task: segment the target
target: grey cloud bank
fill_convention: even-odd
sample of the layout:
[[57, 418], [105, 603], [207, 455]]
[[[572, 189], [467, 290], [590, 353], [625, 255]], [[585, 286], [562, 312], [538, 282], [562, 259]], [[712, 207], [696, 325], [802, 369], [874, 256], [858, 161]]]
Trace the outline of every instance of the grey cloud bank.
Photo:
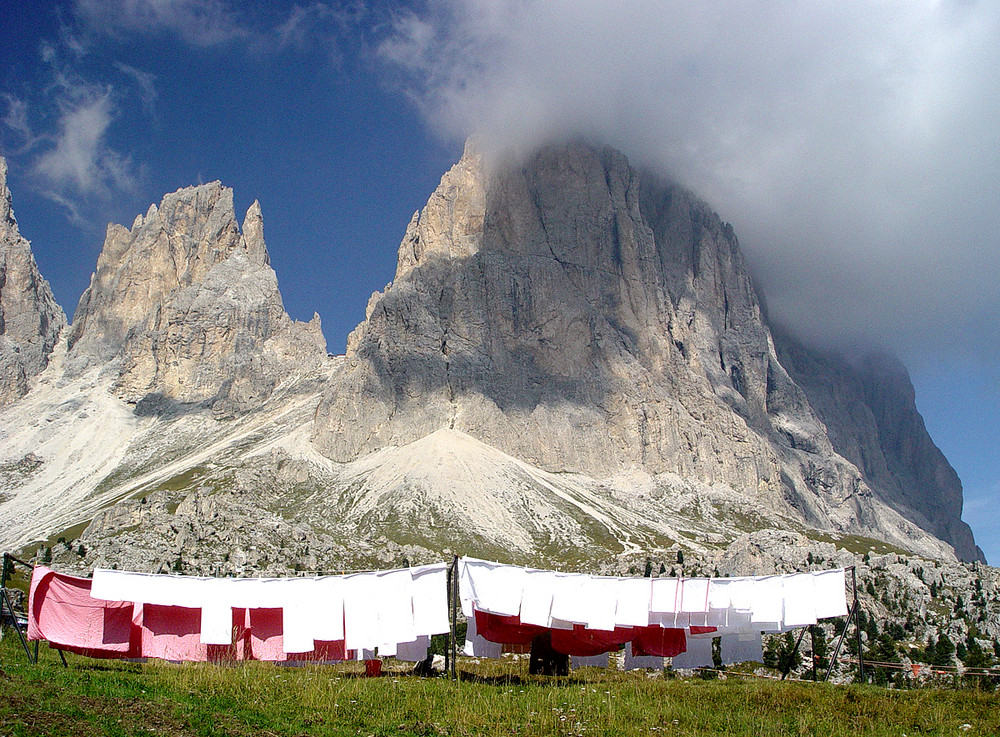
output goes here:
[[517, 151], [554, 136], [588, 136], [622, 148], [636, 162], [672, 176], [696, 190], [736, 227], [766, 292], [772, 315], [810, 337], [840, 342], [860, 340], [884, 345], [911, 359], [942, 352], [993, 362], [1000, 360], [1000, 123], [1000, 9], [991, 3], [901, 2], [873, 4], [605, 2], [455, 2], [444, 0], [398, 18], [379, 50], [433, 127], [444, 136], [458, 138], [477, 132], [498, 149]]

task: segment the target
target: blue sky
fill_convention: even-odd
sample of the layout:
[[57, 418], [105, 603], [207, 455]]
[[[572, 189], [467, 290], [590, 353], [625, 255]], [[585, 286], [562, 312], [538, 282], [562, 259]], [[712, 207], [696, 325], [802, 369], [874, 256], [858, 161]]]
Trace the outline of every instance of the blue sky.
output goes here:
[[1000, 10], [995, 3], [912, 0], [878, 3], [679, 2], [640, 0], [630, 4], [560, 0], [429, 0], [406, 4], [306, 1], [297, 3], [214, 0], [66, 0], [0, 4], [0, 152], [8, 158], [16, 214], [42, 270], [70, 318], [93, 270], [109, 220], [126, 224], [176, 188], [217, 179], [234, 188], [239, 216], [257, 198], [264, 212], [266, 239], [288, 312], [298, 320], [320, 313], [331, 352], [341, 352], [348, 332], [362, 319], [368, 296], [392, 279], [397, 246], [412, 212], [421, 207], [472, 131], [498, 149], [524, 149], [551, 136], [581, 133], [622, 148], [634, 162], [675, 177], [700, 193], [735, 227], [775, 315], [809, 338], [847, 345], [860, 341], [887, 346], [909, 366], [927, 426], [966, 484], [966, 518], [991, 562], [1000, 561], [999, 468], [1000, 450], [1000, 55]]

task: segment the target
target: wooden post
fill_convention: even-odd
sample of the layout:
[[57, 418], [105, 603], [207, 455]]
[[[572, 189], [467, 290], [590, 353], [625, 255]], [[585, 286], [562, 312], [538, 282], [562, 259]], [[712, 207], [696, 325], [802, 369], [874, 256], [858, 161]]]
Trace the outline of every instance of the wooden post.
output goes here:
[[809, 630], [811, 641], [812, 676], [814, 682], [818, 680], [817, 662], [817, 658], [815, 644], [815, 627], [818, 625], [810, 625]]
[[453, 680], [457, 680], [457, 618], [459, 594], [459, 581], [458, 556], [454, 554], [452, 566], [453, 573], [451, 593], [451, 675]]

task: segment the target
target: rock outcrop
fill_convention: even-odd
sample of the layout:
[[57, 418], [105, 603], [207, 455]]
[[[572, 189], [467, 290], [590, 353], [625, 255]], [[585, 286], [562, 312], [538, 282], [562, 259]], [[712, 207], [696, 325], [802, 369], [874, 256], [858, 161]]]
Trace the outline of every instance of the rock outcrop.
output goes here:
[[56, 302], [48, 283], [40, 274], [28, 241], [21, 236], [13, 211], [11, 195], [7, 185], [7, 162], [0, 156], [0, 407], [8, 404], [25, 395], [29, 389], [31, 379], [44, 369], [66, 320], [63, 311]]
[[229, 416], [262, 403], [284, 377], [316, 368], [327, 356], [318, 316], [308, 323], [293, 322], [285, 312], [264, 242], [261, 209], [256, 201], [248, 210], [241, 233], [233, 210], [233, 191], [217, 182], [176, 191], [135, 219], [131, 229], [111, 224], [97, 268], [77, 308], [68, 339], [70, 365], [112, 362], [116, 365], [115, 393], [127, 402], [136, 404], [139, 412], [157, 412], [174, 405], [207, 404], [220, 416]]
[[[736, 496], [815, 528], [857, 532], [911, 544], [933, 510], [897, 503], [909, 523], [882, 502], [908, 483], [872, 490], [881, 481], [839, 453], [807, 396], [782, 365], [732, 228], [681, 186], [633, 170], [621, 153], [580, 144], [545, 147], [523, 162], [486, 166], [472, 145], [406, 229], [393, 284], [370, 299], [365, 320], [350, 336], [346, 366], [333, 380], [317, 412], [313, 442], [330, 459], [343, 463], [385, 447], [405, 445], [443, 428], [462, 431], [482, 442], [543, 469], [606, 478], [634, 469], [728, 489]], [[964, 526], [950, 506], [947, 523], [925, 528], [936, 534]], [[945, 538], [969, 558], [977, 553], [953, 534]]]

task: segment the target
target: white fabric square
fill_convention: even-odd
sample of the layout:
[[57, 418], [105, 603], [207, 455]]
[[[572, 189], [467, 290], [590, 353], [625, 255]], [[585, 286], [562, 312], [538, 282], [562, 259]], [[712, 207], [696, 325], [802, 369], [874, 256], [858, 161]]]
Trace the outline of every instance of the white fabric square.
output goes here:
[[730, 608], [731, 604], [731, 597], [730, 593], [731, 579], [723, 578], [714, 578], [709, 581], [708, 602], [709, 610], [726, 610]]
[[759, 629], [765, 629], [765, 625], [775, 625], [780, 626], [783, 614], [782, 581], [781, 576], [767, 576], [757, 578], [754, 583], [751, 621], [755, 624], [763, 625]]
[[729, 592], [731, 603], [731, 608], [739, 612], [750, 613], [753, 607], [755, 584], [755, 579], [748, 577], [738, 577], [729, 579]]
[[585, 625], [591, 629], [606, 631], [614, 631], [617, 605], [618, 582], [617, 578], [599, 577], [589, 577], [589, 579], [583, 590], [585, 596], [589, 602], [588, 610], [589, 614]]
[[344, 603], [345, 645], [346, 649], [374, 648], [381, 644], [379, 611], [381, 606], [377, 584], [377, 576], [373, 574], [356, 574], [344, 577]]
[[649, 622], [651, 603], [652, 583], [653, 579], [647, 578], [626, 578], [618, 580], [615, 622], [616, 626], [647, 626]]
[[678, 596], [681, 582], [676, 578], [658, 578], [651, 581], [651, 600], [650, 611], [654, 614], [675, 614], [678, 610]]
[[813, 573], [813, 578], [815, 601], [815, 611], [817, 619], [846, 616], [848, 612], [846, 590], [846, 577], [844, 568]]
[[409, 642], [415, 639], [417, 634], [414, 627], [412, 587], [413, 578], [409, 569], [402, 569], [380, 573], [377, 578], [377, 586], [379, 602], [379, 626], [380, 648], [390, 645], [394, 653], [396, 642]]
[[553, 571], [528, 570], [524, 581], [520, 611], [520, 621], [525, 624], [547, 627], [551, 620], [551, 612], [556, 575]]
[[[526, 572], [524, 568], [468, 558], [463, 558], [460, 562], [460, 579], [463, 586], [468, 586], [471, 593], [470, 599], [475, 609], [505, 616], [518, 616]], [[463, 590], [463, 600], [467, 593]]]
[[797, 573], [784, 576], [782, 585], [784, 610], [782, 622], [785, 627], [796, 627], [816, 624], [816, 601], [813, 575], [809, 573]]
[[201, 608], [201, 624], [200, 643], [208, 645], [231, 645], [233, 637], [232, 611], [230, 607], [223, 605], [213, 605]]
[[344, 639], [344, 593], [343, 578], [329, 575], [318, 580], [314, 592], [315, 597], [309, 609], [309, 613], [313, 635], [316, 640], [329, 641], [338, 641]]
[[553, 599], [551, 613], [551, 618], [579, 624], [586, 624], [590, 602], [585, 597], [585, 588], [588, 583], [589, 576], [581, 574], [569, 574], [565, 575], [557, 575], [553, 582]]
[[682, 584], [681, 599], [681, 606], [680, 611], [691, 614], [697, 613], [704, 614], [708, 612], [709, 579], [705, 578], [689, 578], [683, 580]]
[[419, 635], [428, 635], [445, 633], [450, 631], [449, 607], [447, 597], [447, 564], [436, 564], [412, 569], [413, 624], [415, 632]]
[[702, 667], [713, 667], [714, 663], [712, 655], [712, 638], [699, 639], [687, 637], [687, 648], [685, 652], [673, 657], [671, 661], [672, 666], [677, 669], [692, 669]]
[[720, 641], [720, 653], [723, 665], [730, 665], [745, 662], [756, 662], [763, 663], [763, 653], [760, 633], [756, 632], [753, 636], [731, 635], [723, 636]]

